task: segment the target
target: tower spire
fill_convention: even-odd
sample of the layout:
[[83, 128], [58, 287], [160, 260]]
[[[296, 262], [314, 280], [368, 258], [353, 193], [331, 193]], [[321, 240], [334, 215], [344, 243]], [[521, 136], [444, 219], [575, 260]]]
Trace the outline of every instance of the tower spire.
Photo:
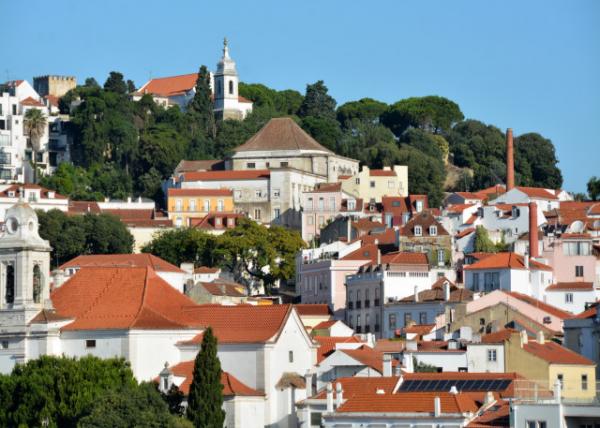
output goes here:
[[229, 46], [228, 48], [229, 43], [227, 37], [224, 37], [223, 44], [223, 58], [225, 59], [229, 59]]

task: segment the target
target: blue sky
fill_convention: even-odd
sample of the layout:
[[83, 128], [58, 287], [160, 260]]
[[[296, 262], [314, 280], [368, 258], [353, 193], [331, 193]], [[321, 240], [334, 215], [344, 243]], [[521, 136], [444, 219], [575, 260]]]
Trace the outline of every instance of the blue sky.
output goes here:
[[221, 54], [222, 37], [227, 36], [243, 82], [258, 82], [277, 89], [293, 88], [303, 92], [306, 84], [322, 78], [339, 104], [367, 96], [390, 103], [406, 97], [436, 94], [457, 101], [466, 117], [478, 119], [502, 128], [513, 127], [516, 134], [535, 131], [554, 141], [567, 190], [584, 191], [589, 176], [600, 175], [600, 2], [595, 0], [554, 1], [550, 0], [472, 0], [397, 0], [364, 2], [344, 0], [296, 1], [267, 0], [208, 2], [195, 0], [95, 1], [18, 1], [0, 0], [3, 18], [0, 33], [4, 48], [0, 63], [0, 80], [22, 78], [30, 80], [36, 74], [73, 74], [81, 81], [92, 75], [102, 84], [110, 70], [119, 70], [139, 86], [152, 77], [195, 72], [202, 63], [213, 69]]

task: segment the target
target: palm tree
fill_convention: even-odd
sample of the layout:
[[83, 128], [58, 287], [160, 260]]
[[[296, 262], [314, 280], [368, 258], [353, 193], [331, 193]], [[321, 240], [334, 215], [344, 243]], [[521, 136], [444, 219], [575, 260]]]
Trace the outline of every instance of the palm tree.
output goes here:
[[34, 175], [33, 182], [37, 184], [37, 154], [41, 149], [41, 139], [45, 132], [47, 125], [47, 119], [40, 109], [32, 108], [25, 113], [24, 123], [25, 131], [29, 138], [29, 144], [31, 144], [34, 169]]

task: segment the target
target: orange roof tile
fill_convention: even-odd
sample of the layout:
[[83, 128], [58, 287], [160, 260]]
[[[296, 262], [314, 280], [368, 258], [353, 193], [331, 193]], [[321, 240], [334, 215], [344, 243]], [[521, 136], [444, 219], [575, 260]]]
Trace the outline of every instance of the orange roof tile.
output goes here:
[[363, 231], [370, 231], [374, 229], [384, 229], [385, 225], [383, 223], [375, 221], [370, 220], [366, 218], [362, 218], [360, 219], [352, 222], [352, 227]]
[[547, 189], [534, 187], [528, 187], [518, 186], [515, 188], [524, 193], [531, 198], [536, 198], [553, 200], [557, 200], [559, 198], [555, 194], [551, 193], [551, 191]]
[[403, 328], [402, 330], [404, 333], [415, 334], [421, 336], [429, 333], [435, 328], [435, 324], [417, 324], [409, 326]]
[[198, 77], [198, 73], [187, 74], [167, 77], [157, 78], [153, 78], [137, 91], [143, 94], [147, 93], [165, 97], [172, 96], [187, 92], [195, 87]]
[[319, 323], [313, 327], [313, 330], [326, 329], [330, 328], [338, 322], [342, 322], [339, 320], [330, 320], [326, 321], [323, 321]]
[[588, 213], [590, 215], [600, 215], [600, 203], [596, 203], [589, 208]]
[[[67, 197], [58, 193], [53, 190], [45, 188], [36, 184], [26, 183], [22, 184], [14, 184], [7, 187], [0, 192], [0, 197], [10, 197], [8, 192], [14, 192], [15, 197], [19, 197], [21, 193], [21, 189], [25, 190], [39, 190], [41, 198], [46, 199], [61, 199], [63, 200], [68, 199]], [[53, 198], [49, 198], [49, 192], [54, 192]]]
[[346, 343], [362, 343], [359, 339], [353, 336], [346, 337], [326, 336], [314, 336], [313, 338], [319, 345], [317, 352], [317, 364], [321, 362], [325, 358], [336, 349], [337, 344]]
[[232, 197], [233, 193], [231, 189], [209, 189], [187, 188], [168, 188], [168, 197], [183, 196], [215, 196]]
[[448, 392], [402, 392], [394, 394], [369, 394], [355, 395], [347, 399], [337, 410], [338, 413], [426, 413], [430, 414], [434, 412], [434, 398], [440, 397], [441, 409], [442, 413], [465, 413], [478, 411], [479, 406], [471, 394], [452, 394]]
[[214, 274], [219, 272], [221, 270], [217, 267], [213, 267], [201, 266], [194, 269], [194, 271], [195, 274]]
[[183, 181], [221, 181], [246, 180], [269, 179], [270, 175], [270, 171], [265, 169], [266, 170], [248, 170], [226, 171], [204, 171], [186, 172], [182, 174], [183, 178]]
[[377, 340], [374, 350], [385, 353], [399, 353], [403, 351], [405, 347], [404, 344], [404, 340], [384, 339]]
[[460, 239], [469, 235], [474, 232], [475, 232], [475, 228], [471, 227], [469, 228], [467, 228], [461, 231], [456, 234], [456, 239]]
[[294, 307], [300, 316], [331, 316], [332, 312], [327, 304], [294, 304]]
[[370, 169], [369, 174], [371, 176], [384, 176], [388, 177], [393, 176], [397, 176], [396, 172], [394, 170], [376, 169]]
[[378, 246], [374, 244], [367, 244], [362, 246], [356, 250], [348, 254], [341, 258], [341, 260], [366, 260], [374, 262], [376, 261], [378, 249]]
[[394, 253], [389, 253], [382, 256], [382, 264], [399, 265], [428, 265], [427, 253], [407, 252], [392, 252]]
[[545, 291], [559, 291], [563, 290], [578, 291], [594, 291], [593, 282], [558, 282], [547, 287]]
[[149, 267], [158, 272], [168, 272], [185, 273], [180, 268], [154, 255], [146, 253], [138, 254], [116, 254], [94, 255], [80, 255], [60, 266], [60, 269], [72, 268], [95, 267]]
[[548, 340], [541, 344], [536, 341], [530, 339], [527, 343], [523, 345], [523, 349], [528, 352], [552, 364], [579, 365], [594, 365], [596, 364], [592, 361], [575, 352], [552, 341]]
[[[360, 348], [354, 349], [340, 349], [340, 351], [344, 353], [363, 364], [383, 374], [383, 353], [367, 346], [361, 346]], [[396, 366], [399, 364], [397, 360], [392, 360], [392, 366]]]
[[[375, 394], [379, 389], [383, 390], [385, 394], [391, 394], [398, 383], [399, 379], [398, 377], [346, 377], [336, 379], [336, 383], [340, 383], [342, 387], [344, 398], [347, 399], [356, 395], [367, 394]], [[326, 389], [324, 388], [311, 398], [316, 399], [326, 399]], [[334, 398], [336, 393], [334, 387]]]
[[580, 313], [573, 317], [575, 319], [583, 319], [594, 318], [596, 317], [598, 313], [598, 309], [596, 305], [595, 305]]
[[503, 290], [504, 293], [509, 295], [517, 299], [527, 303], [548, 313], [561, 319], [569, 319], [574, 316], [570, 313], [562, 310], [556, 307], [534, 298], [528, 295], [522, 293], [516, 292], [511, 292]]
[[496, 332], [486, 334], [481, 337], [481, 343], [491, 344], [494, 343], [501, 343], [509, 340], [514, 333], [518, 333], [518, 331], [510, 328], [505, 328], [507, 329], [502, 329]]
[[39, 101], [31, 97], [28, 97], [20, 102], [21, 105], [26, 106], [45, 107], [45, 105]]
[[454, 204], [447, 207], [447, 211], [450, 213], [461, 213], [466, 209], [470, 208], [474, 206], [474, 204]]
[[[221, 372], [221, 384], [223, 387], [223, 396], [227, 397], [232, 396], [264, 396], [265, 394], [244, 384], [228, 372]], [[183, 377], [186, 379], [179, 385], [179, 389], [186, 397], [189, 393], [189, 389], [193, 380], [193, 373], [195, 360], [181, 362], [176, 365], [168, 368], [176, 377]]]
[[148, 267], [113, 268], [99, 267], [84, 267], [51, 294], [51, 299], [57, 313], [65, 317], [74, 318], [73, 322], [62, 328], [68, 330], [153, 329], [179, 329], [200, 326], [187, 320], [182, 314], [183, 308], [197, 306], [194, 302], [171, 286]]
[[323, 183], [317, 184], [313, 190], [303, 193], [320, 193], [337, 192], [341, 191], [341, 183], [339, 182], [337, 183]]
[[201, 282], [202, 287], [209, 293], [214, 296], [244, 297], [246, 297], [245, 287], [240, 284], [224, 282], [219, 280], [212, 282]]
[[437, 236], [449, 235], [445, 228], [437, 221], [432, 213], [424, 211], [417, 214], [407, 222], [405, 226], [402, 229], [402, 236], [412, 237], [415, 236], [414, 232], [415, 226], [421, 226], [422, 230], [422, 236], [430, 236], [429, 231], [430, 226], [436, 226], [437, 230]]
[[[494, 269], [525, 269], [525, 264], [524, 257], [518, 254], [510, 252], [500, 252], [487, 257], [474, 263], [464, 267], [465, 270]], [[552, 271], [552, 267], [549, 266], [530, 259], [529, 264], [531, 270], [539, 270]]]

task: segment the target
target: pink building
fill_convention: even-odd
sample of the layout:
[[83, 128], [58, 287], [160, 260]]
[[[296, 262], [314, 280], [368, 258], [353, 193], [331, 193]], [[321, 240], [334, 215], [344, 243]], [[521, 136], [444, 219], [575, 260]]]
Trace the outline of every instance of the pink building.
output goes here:
[[[307, 242], [320, 235], [321, 228], [328, 222], [336, 217], [340, 213], [342, 205], [342, 200], [352, 198], [352, 196], [342, 191], [341, 187], [341, 183], [325, 183], [315, 187], [315, 190], [302, 193], [302, 205], [303, 209], [302, 214], [302, 238]], [[350, 205], [347, 210], [352, 212]]]

